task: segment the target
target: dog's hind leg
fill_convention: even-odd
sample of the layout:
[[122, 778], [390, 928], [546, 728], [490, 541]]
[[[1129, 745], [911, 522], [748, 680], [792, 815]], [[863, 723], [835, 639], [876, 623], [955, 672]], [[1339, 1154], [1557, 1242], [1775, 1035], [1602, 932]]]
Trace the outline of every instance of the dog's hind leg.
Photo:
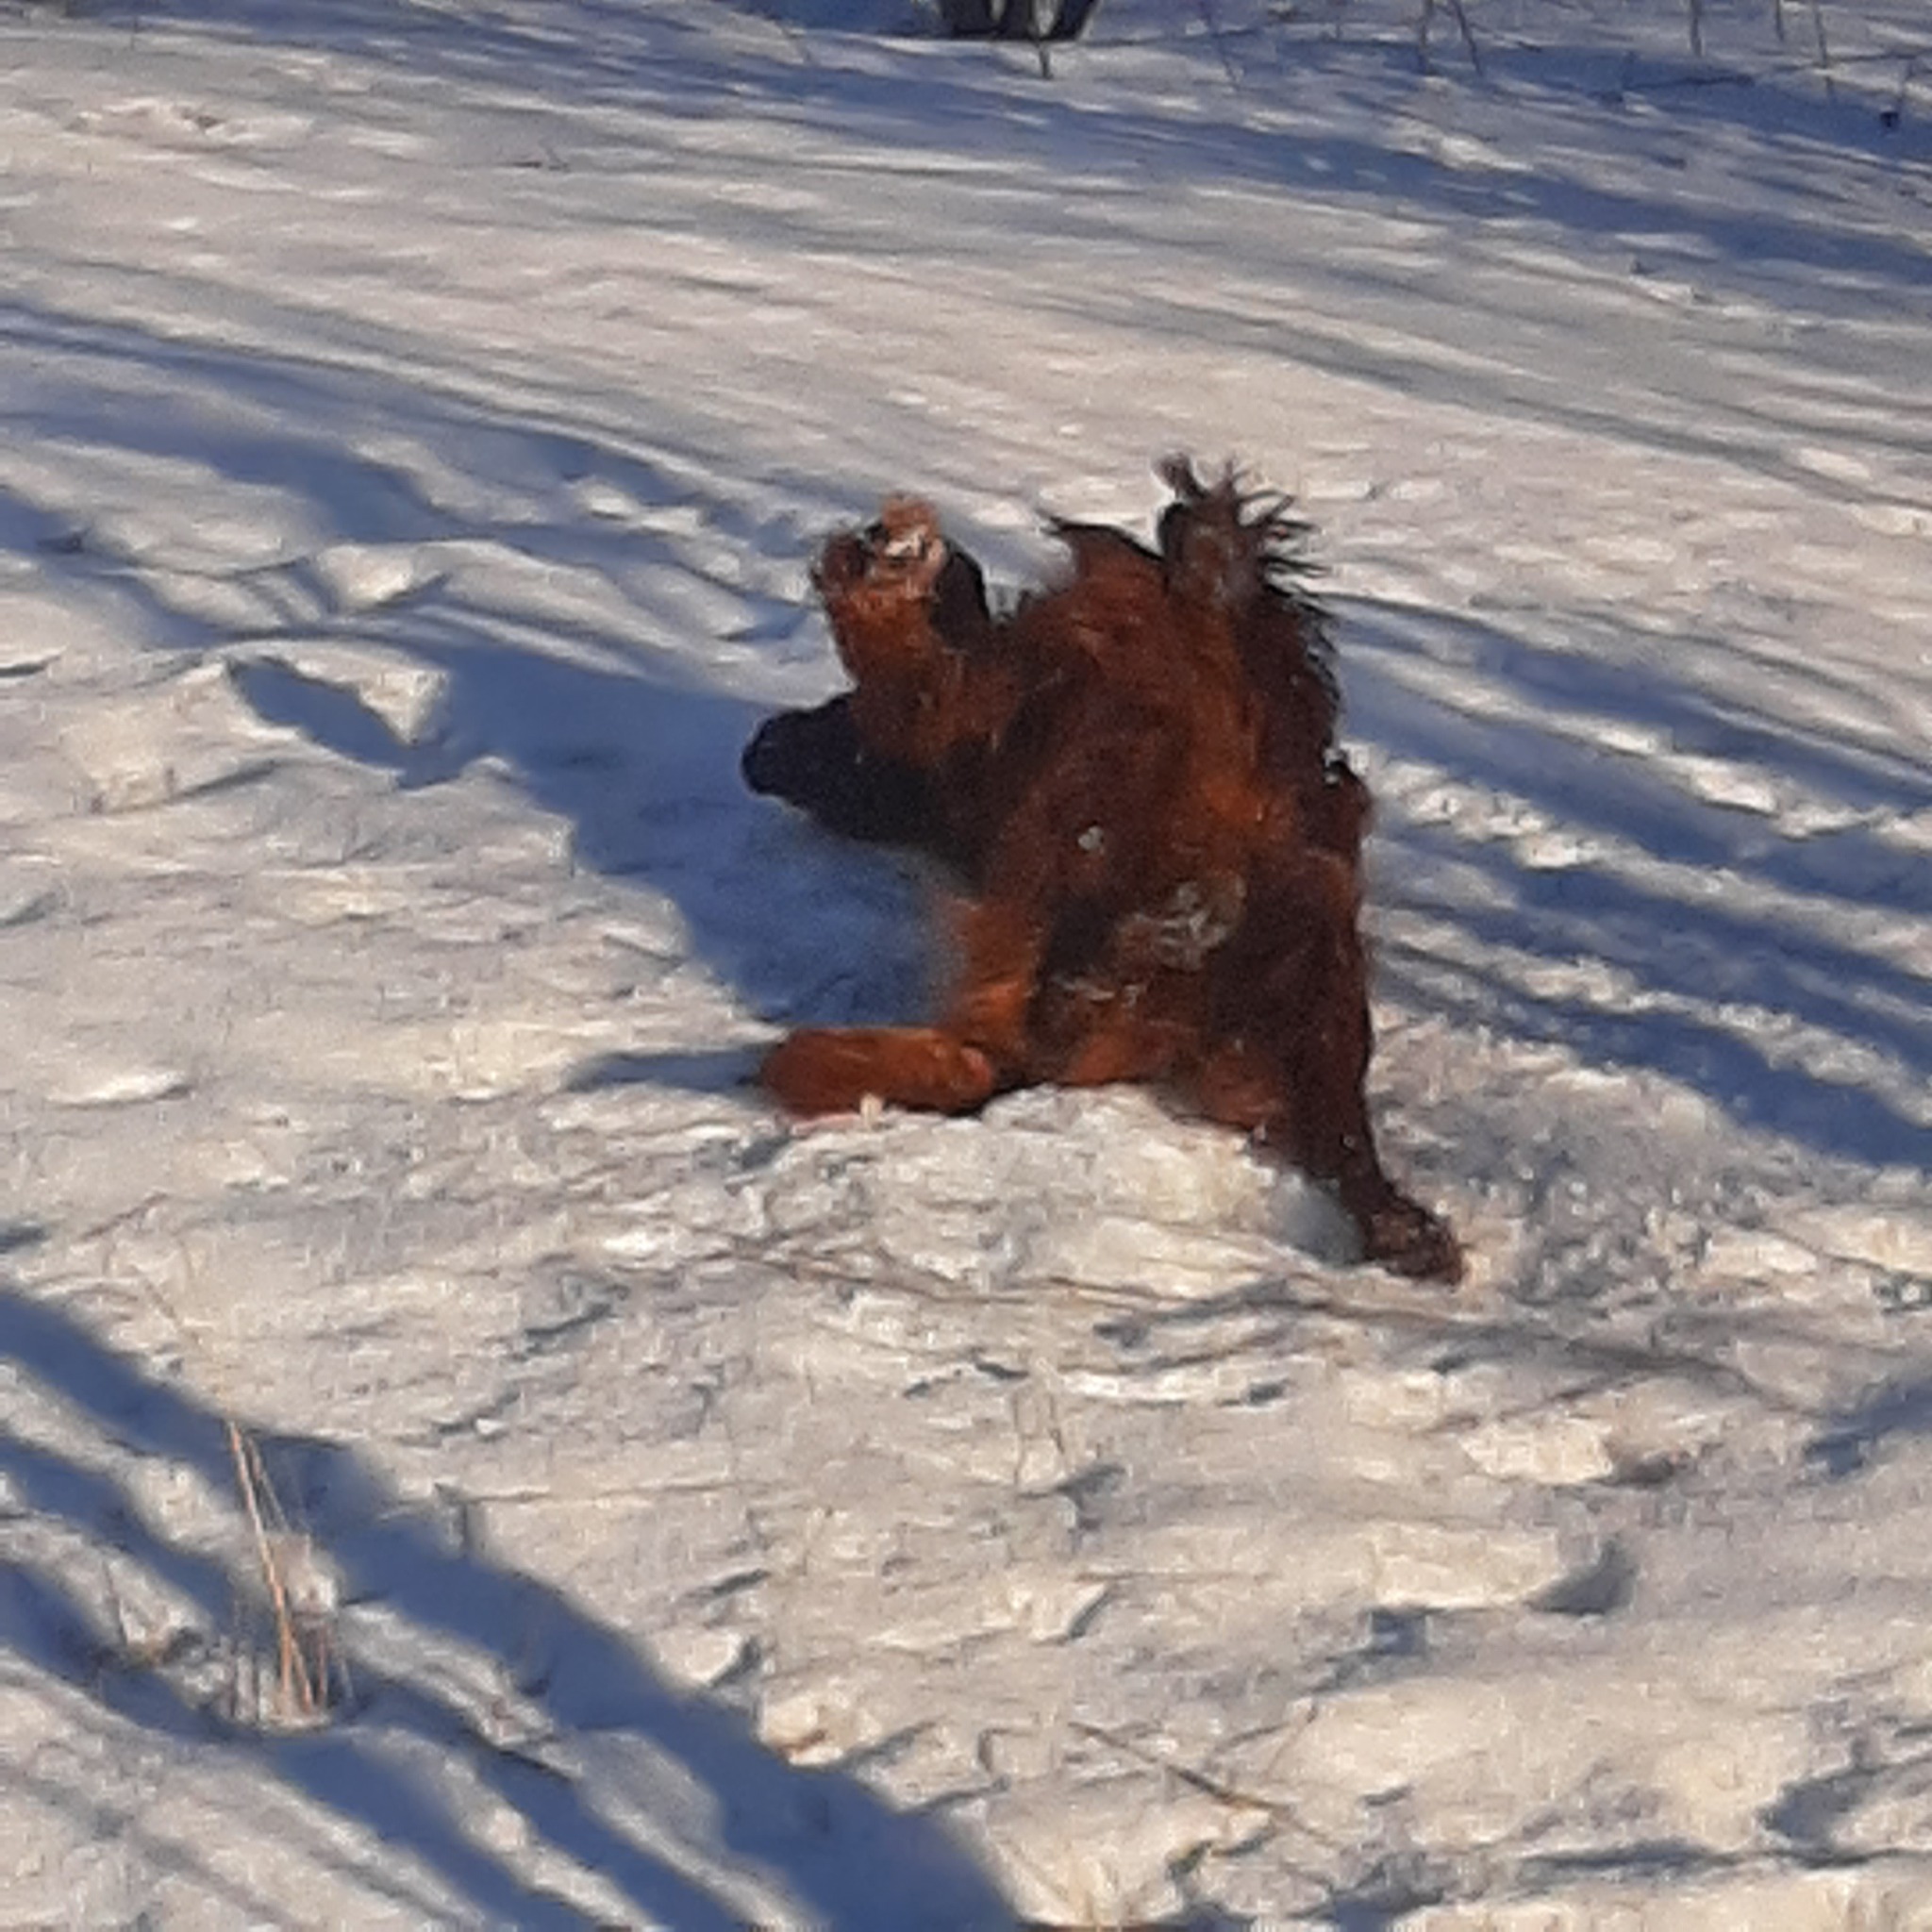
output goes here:
[[758, 1081], [791, 1112], [804, 1117], [857, 1110], [872, 1100], [921, 1110], [953, 1113], [973, 1112], [991, 1098], [999, 1084], [993, 1063], [986, 1054], [941, 1028], [923, 1026], [808, 1028], [793, 1032], [768, 1054], [759, 1069]]
[[791, 1111], [803, 1116], [849, 1110], [871, 1099], [922, 1110], [955, 1113], [974, 1111], [994, 1094], [1030, 1078], [1026, 1025], [1039, 951], [1039, 937], [1023, 910], [1005, 902], [961, 902], [956, 913], [965, 965], [960, 986], [941, 1026], [801, 1028], [766, 1056], [759, 1081]]
[[1212, 1044], [1185, 1084], [1188, 1098], [1209, 1118], [1239, 1126], [1316, 1178], [1329, 1183], [1361, 1233], [1365, 1258], [1407, 1275], [1455, 1281], [1463, 1273], [1462, 1250], [1444, 1222], [1402, 1191], [1385, 1172], [1377, 1153], [1363, 1091], [1371, 1046], [1366, 956], [1357, 929], [1357, 890], [1353, 867], [1324, 852], [1279, 858], [1262, 878], [1251, 879], [1247, 919], [1241, 933], [1213, 960], [1217, 985]]

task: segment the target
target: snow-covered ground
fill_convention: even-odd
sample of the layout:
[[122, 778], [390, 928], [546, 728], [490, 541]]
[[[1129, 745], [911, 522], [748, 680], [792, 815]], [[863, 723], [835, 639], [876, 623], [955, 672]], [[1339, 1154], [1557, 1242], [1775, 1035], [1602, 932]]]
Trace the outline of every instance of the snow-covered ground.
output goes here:
[[[673, 0], [102, 0], [0, 10], [0, 1924], [222, 1926], [1268, 1924], [1427, 1932], [1932, 1927], [1932, 24], [1919, 0], [1705, 0], [1697, 54], [1684, 0], [1467, 0], [1481, 72], [1441, 5], [1419, 62], [1416, 0], [1261, 8], [1115, 0], [1044, 79], [1030, 50], [876, 35], [911, 8]], [[1355, 755], [1377, 790], [1378, 1111], [1390, 1163], [1466, 1235], [1473, 1278], [1448, 1294], [1349, 1266], [1323, 1201], [1140, 1094], [1024, 1094], [963, 1123], [896, 1116], [791, 1132], [743, 1081], [760, 1045], [794, 1020], [912, 1014], [924, 999], [919, 880], [744, 793], [735, 758], [761, 713], [838, 681], [804, 566], [828, 526], [911, 486], [1008, 582], [1043, 567], [1040, 509], [1141, 521], [1169, 450], [1241, 455], [1320, 521]], [[337, 1699], [305, 1724], [280, 1692], [258, 1542], [235, 1466], [253, 1442], [288, 1522], [263, 1524]]]

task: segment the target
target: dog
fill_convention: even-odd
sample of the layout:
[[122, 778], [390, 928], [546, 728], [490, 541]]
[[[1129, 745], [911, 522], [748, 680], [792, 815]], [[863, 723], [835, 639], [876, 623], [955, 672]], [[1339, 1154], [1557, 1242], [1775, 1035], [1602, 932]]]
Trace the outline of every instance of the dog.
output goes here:
[[1378, 1159], [1363, 1092], [1371, 1044], [1367, 955], [1360, 934], [1361, 857], [1370, 796], [1334, 741], [1340, 708], [1327, 616], [1307, 588], [1308, 530], [1285, 498], [1245, 491], [1230, 469], [1208, 482], [1178, 457], [1159, 470], [1172, 493], [1151, 545], [1107, 525], [1054, 522], [1068, 565], [1056, 582], [995, 614], [978, 564], [945, 538], [927, 503], [893, 497], [870, 525], [833, 534], [811, 572], [852, 688], [820, 706], [766, 720], [742, 755], [745, 780], [847, 837], [913, 848], [938, 860], [958, 882], [959, 980], [936, 1024], [794, 1030], [763, 1059], [759, 1082], [795, 1116], [852, 1110], [871, 1100], [959, 1114], [1027, 1084], [1148, 1083], [1331, 1187], [1359, 1232], [1364, 1258], [1415, 1278], [1459, 1279], [1463, 1253], [1447, 1225], [1393, 1184]]

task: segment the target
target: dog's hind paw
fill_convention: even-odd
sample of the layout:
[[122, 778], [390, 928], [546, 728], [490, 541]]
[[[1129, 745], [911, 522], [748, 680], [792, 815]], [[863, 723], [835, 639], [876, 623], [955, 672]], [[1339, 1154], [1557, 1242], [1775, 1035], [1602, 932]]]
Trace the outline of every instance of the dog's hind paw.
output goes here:
[[1407, 1197], [1396, 1193], [1362, 1219], [1364, 1258], [1402, 1275], [1453, 1285], [1462, 1278], [1465, 1263], [1462, 1247], [1444, 1221]]

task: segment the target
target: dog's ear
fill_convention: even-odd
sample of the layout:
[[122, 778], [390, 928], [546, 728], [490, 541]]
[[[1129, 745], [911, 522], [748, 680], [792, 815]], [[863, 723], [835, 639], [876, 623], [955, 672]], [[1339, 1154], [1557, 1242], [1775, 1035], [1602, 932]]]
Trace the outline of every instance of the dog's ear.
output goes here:
[[933, 584], [929, 601], [929, 616], [933, 630], [949, 648], [969, 654], [982, 650], [991, 638], [993, 628], [982, 569], [972, 556], [947, 541], [945, 558]]
[[867, 749], [853, 721], [850, 693], [841, 693], [813, 709], [784, 711], [765, 721], [744, 749], [740, 767], [749, 789], [800, 808], [825, 829], [845, 837], [938, 853], [941, 843], [941, 818], [930, 784], [922, 773]]

